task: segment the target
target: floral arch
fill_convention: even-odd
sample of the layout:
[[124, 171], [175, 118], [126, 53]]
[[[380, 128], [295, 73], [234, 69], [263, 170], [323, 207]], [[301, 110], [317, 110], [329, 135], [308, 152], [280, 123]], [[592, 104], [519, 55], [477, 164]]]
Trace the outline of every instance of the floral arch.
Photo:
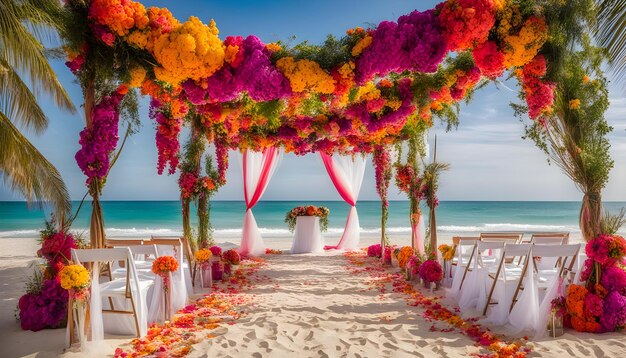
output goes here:
[[[541, 127], [552, 114], [556, 85], [551, 61], [562, 39], [557, 36], [560, 24], [550, 23], [560, 15], [553, 9], [566, 5], [550, 1], [448, 0], [427, 11], [415, 11], [369, 29], [353, 28], [340, 40], [331, 36], [321, 45], [301, 44], [289, 47], [279, 42], [265, 44], [256, 36], [220, 38], [216, 22], [205, 24], [194, 16], [181, 23], [165, 8], [146, 8], [141, 3], [130, 0], [68, 0], [65, 5], [72, 21], [67, 38], [68, 66], [80, 81], [85, 95], [86, 128], [82, 132], [76, 160], [87, 178], [87, 185], [94, 200], [90, 234], [93, 246], [103, 246], [104, 226], [99, 201], [118, 141], [117, 133], [120, 113], [131, 119], [135, 116], [137, 92], [151, 97], [150, 114], [157, 127], [158, 173], [174, 174], [179, 168], [185, 237], [189, 237], [190, 202], [197, 199], [200, 221], [200, 246], [206, 245], [209, 239], [208, 202], [210, 195], [224, 184], [229, 150], [262, 152], [270, 148], [280, 148], [298, 155], [315, 152], [330, 154], [374, 153], [378, 191], [385, 207], [387, 188], [391, 179], [390, 146], [407, 141], [411, 148], [403, 174], [414, 172], [422, 134], [431, 127], [435, 117], [443, 119], [451, 127], [457, 124], [457, 102], [469, 99], [476, 89], [506, 73], [517, 78], [525, 105], [518, 107]], [[191, 128], [190, 137], [181, 151], [179, 134], [183, 125]], [[215, 161], [203, 159], [208, 144], [215, 144]], [[436, 199], [431, 188], [427, 204], [434, 210]], [[424, 198], [408, 190], [412, 203]], [[127, 133], [133, 132], [130, 120]]]

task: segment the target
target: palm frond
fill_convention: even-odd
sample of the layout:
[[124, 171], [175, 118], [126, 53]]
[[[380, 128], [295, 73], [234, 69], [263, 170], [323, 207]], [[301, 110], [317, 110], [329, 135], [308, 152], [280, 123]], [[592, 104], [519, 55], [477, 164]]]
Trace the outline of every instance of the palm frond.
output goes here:
[[47, 117], [37, 102], [35, 97], [27, 86], [21, 79], [17, 73], [0, 57], [0, 67], [6, 68], [5, 72], [0, 72], [0, 92], [2, 95], [0, 99], [0, 111], [4, 113], [8, 118], [12, 119], [14, 123], [18, 123], [23, 125], [23, 127], [34, 129], [38, 134], [47, 128], [48, 122]]
[[33, 202], [40, 206], [45, 202], [51, 202], [58, 219], [67, 218], [71, 208], [70, 196], [59, 172], [20, 132], [4, 114], [0, 112], [0, 175], [12, 190], [20, 192], [29, 202]]
[[607, 49], [612, 60], [610, 67], [619, 80], [626, 81], [626, 0], [597, 0], [599, 10], [595, 36], [599, 45]]
[[0, 57], [18, 73], [23, 73], [31, 80], [31, 87], [36, 97], [42, 90], [50, 95], [61, 108], [74, 112], [75, 108], [67, 93], [60, 83], [45, 56], [43, 46], [24, 24], [23, 21], [28, 21], [28, 18], [21, 18], [23, 11], [14, 0], [0, 0]]

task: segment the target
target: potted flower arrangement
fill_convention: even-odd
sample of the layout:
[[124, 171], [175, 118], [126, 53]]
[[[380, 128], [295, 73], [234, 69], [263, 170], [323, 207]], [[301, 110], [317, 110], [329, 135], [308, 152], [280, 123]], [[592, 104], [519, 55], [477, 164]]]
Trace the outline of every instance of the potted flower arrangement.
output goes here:
[[383, 265], [392, 265], [392, 261], [393, 251], [394, 251], [396, 247], [394, 246], [385, 246], [383, 257]]
[[563, 335], [564, 331], [564, 319], [566, 312], [566, 301], [565, 297], [559, 294], [558, 296], [551, 301], [551, 311], [547, 327], [548, 332], [551, 337], [557, 337]]
[[207, 288], [212, 286], [212, 274], [211, 261], [213, 254], [210, 249], [203, 248], [195, 252], [194, 256], [196, 263], [197, 267], [199, 267], [201, 286], [203, 288]]
[[320, 230], [323, 232], [327, 231], [328, 227], [328, 222], [329, 208], [321, 206], [320, 207], [314, 206], [297, 206], [286, 213], [285, 220], [290, 230], [292, 233], [295, 229], [297, 218], [300, 216], [318, 216], [320, 219]]
[[382, 255], [382, 249], [380, 244], [373, 244], [375, 245], [370, 245], [367, 250], [367, 256], [369, 257], [373, 257], [380, 258]]
[[450, 269], [450, 265], [453, 258], [454, 252], [455, 251], [453, 246], [445, 244], [443, 244], [438, 246], [438, 249], [441, 254], [441, 256], [443, 264], [443, 271], [445, 276], [444, 279], [444, 285], [447, 279], [449, 279], [449, 275], [448, 274]]
[[398, 258], [398, 266], [403, 272], [406, 270], [406, 266], [408, 261], [410, 257], [414, 255], [415, 253], [412, 247], [410, 246], [403, 246], [399, 251], [397, 256]]
[[401, 249], [399, 247], [395, 247], [394, 245], [391, 256], [391, 263], [393, 267], [399, 267], [398, 256], [400, 252]]
[[424, 283], [424, 287], [432, 289], [433, 283], [435, 284], [435, 289], [438, 289], [440, 282], [443, 277], [443, 271], [441, 265], [437, 261], [433, 259], [429, 259], [422, 263], [419, 268], [419, 273], [421, 278]]
[[232, 265], [238, 265], [240, 262], [240, 257], [239, 253], [235, 250], [234, 249], [230, 249], [230, 250], [225, 251], [222, 256], [222, 260], [224, 261], [224, 273], [226, 276], [230, 276], [232, 271], [231, 268]]
[[213, 262], [211, 265], [212, 280], [222, 280], [223, 276], [223, 265], [221, 261], [222, 251], [221, 247], [217, 246], [212, 246], [208, 249], [211, 251], [213, 257], [219, 258], [217, 260], [213, 260]]
[[161, 277], [163, 281], [163, 288], [165, 308], [164, 315], [164, 322], [170, 319], [172, 313], [171, 302], [171, 292], [170, 288], [171, 280], [171, 273], [178, 270], [179, 264], [177, 260], [172, 256], [160, 256], [153, 261], [152, 268], [152, 272]]
[[68, 311], [68, 323], [70, 326], [70, 344], [77, 338], [81, 348], [86, 344], [87, 336], [85, 331], [86, 325], [86, 319], [88, 290], [91, 281], [89, 273], [86, 268], [81, 265], [72, 264], [63, 267], [59, 273], [59, 279], [62, 288], [68, 291], [69, 298]]
[[408, 260], [406, 266], [406, 275], [407, 281], [414, 281], [419, 280], [419, 269], [421, 265], [422, 261], [420, 257], [416, 255], [412, 255]]

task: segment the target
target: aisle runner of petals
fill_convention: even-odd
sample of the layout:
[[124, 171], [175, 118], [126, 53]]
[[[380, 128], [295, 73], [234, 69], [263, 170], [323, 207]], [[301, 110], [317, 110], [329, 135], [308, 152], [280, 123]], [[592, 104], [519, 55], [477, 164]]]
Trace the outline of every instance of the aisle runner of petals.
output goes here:
[[270, 281], [269, 276], [257, 274], [259, 270], [268, 264], [262, 258], [252, 258], [242, 262], [227, 281], [216, 282], [211, 293], [204, 296], [177, 312], [171, 321], [161, 325], [154, 325], [150, 327], [146, 336], [132, 341], [129, 348], [117, 348], [114, 357], [127, 358], [161, 354], [168, 357], [181, 357], [186, 355], [191, 351], [192, 345], [204, 339], [213, 338], [211, 331], [223, 324], [235, 324], [237, 320], [247, 313], [245, 308], [255, 304], [255, 295], [245, 293], [260, 283], [266, 283]]
[[458, 308], [452, 310], [439, 304], [440, 297], [428, 297], [424, 295], [410, 283], [407, 282], [402, 274], [398, 272], [392, 272], [382, 265], [379, 259], [367, 258], [365, 251], [356, 251], [343, 254], [350, 265], [345, 268], [353, 275], [367, 276], [370, 289], [380, 291], [380, 300], [386, 300], [387, 287], [390, 283], [393, 288], [393, 292], [403, 294], [409, 306], [414, 306], [424, 309], [422, 316], [429, 321], [447, 324], [447, 328], [439, 328], [434, 324], [430, 327], [430, 331], [451, 332], [456, 330], [460, 333], [466, 335], [476, 342], [476, 346], [486, 349], [487, 353], [472, 354], [472, 356], [483, 358], [492, 357], [510, 357], [519, 358], [524, 357], [532, 350], [522, 341], [508, 342], [508, 341], [476, 323], [476, 318], [465, 319], [460, 316]]

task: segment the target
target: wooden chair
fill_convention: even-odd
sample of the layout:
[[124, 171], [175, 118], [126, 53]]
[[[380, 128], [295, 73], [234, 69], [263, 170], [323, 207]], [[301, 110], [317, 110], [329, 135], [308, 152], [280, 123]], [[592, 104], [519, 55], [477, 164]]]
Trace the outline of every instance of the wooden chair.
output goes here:
[[483, 241], [499, 242], [512, 243], [516, 244], [521, 242], [523, 237], [524, 233], [520, 232], [485, 232], [480, 234], [480, 240]]
[[530, 243], [535, 244], [557, 244], [559, 245], [568, 243], [570, 234], [569, 232], [554, 232], [552, 233], [548, 232], [543, 233], [534, 233], [531, 235], [531, 239]]
[[[72, 258], [78, 264], [84, 265], [89, 263], [91, 268], [104, 264], [110, 265], [111, 262], [121, 261], [125, 262], [126, 274], [123, 278], [112, 278], [108, 281], [100, 283], [99, 273], [96, 278], [97, 271], [92, 272], [92, 285], [98, 285], [99, 293], [99, 297], [91, 297], [91, 299], [98, 299], [107, 298], [109, 302], [110, 308], [106, 309], [102, 308], [102, 313], [126, 315], [133, 315], [137, 337], [145, 336], [147, 329], [147, 321], [145, 317], [140, 318], [137, 312], [143, 312], [143, 307], [147, 307], [147, 303], [145, 299], [147, 292], [154, 283], [154, 281], [140, 280], [137, 273], [132, 253], [129, 248], [107, 248], [103, 249], [72, 249]], [[118, 309], [115, 307], [113, 299], [120, 299], [130, 303], [130, 310]], [[92, 315], [98, 312], [91, 312]]]
[[[538, 277], [537, 280], [537, 288], [545, 289], [546, 276], [550, 276], [557, 275], [561, 278], [566, 278], [571, 272], [581, 247], [578, 243], [573, 245], [532, 245], [529, 255], [522, 272], [522, 277], [514, 294], [511, 304], [510, 311], [514, 308], [520, 293], [524, 288], [526, 278], [526, 274], [529, 269], [534, 271]], [[548, 258], [555, 258], [557, 263], [554, 269], [545, 270], [537, 269], [536, 262], [539, 258], [543, 259]]]
[[516, 281], [520, 281], [523, 270], [523, 265], [510, 263], [506, 263], [507, 258], [513, 259], [517, 257], [523, 258], [524, 262], [528, 261], [528, 256], [531, 248], [531, 244], [506, 244], [495, 271], [496, 272], [490, 271], [488, 277], [493, 280], [488, 294], [487, 299], [482, 311], [482, 315], [485, 316], [487, 312], [489, 305], [497, 303], [506, 304], [505, 302], [492, 302], [491, 300], [497, 285], [502, 285], [504, 296], [506, 295], [506, 286], [507, 282]]

